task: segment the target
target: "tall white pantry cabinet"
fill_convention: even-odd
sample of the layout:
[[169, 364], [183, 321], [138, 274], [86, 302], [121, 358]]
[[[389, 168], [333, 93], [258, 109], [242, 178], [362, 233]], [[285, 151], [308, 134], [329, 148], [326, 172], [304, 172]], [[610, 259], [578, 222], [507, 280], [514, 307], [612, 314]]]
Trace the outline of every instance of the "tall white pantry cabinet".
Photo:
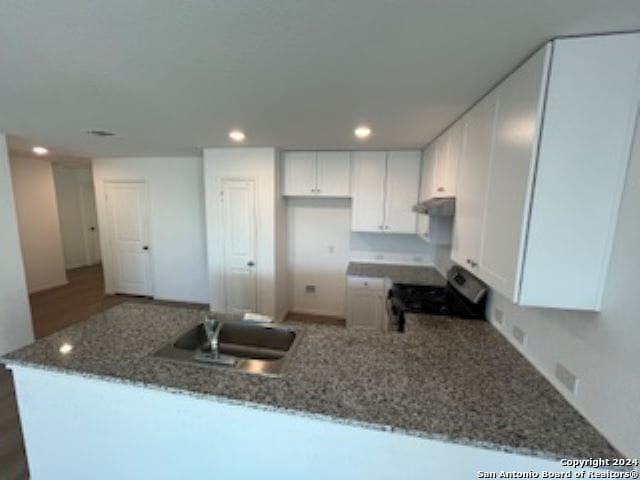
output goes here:
[[481, 100], [451, 128], [463, 129], [465, 137], [458, 167], [456, 211], [451, 259], [468, 269], [505, 297], [519, 305], [582, 310], [600, 309], [632, 138], [637, 119], [640, 88], [640, 34], [613, 35], [559, 39], [548, 43]]

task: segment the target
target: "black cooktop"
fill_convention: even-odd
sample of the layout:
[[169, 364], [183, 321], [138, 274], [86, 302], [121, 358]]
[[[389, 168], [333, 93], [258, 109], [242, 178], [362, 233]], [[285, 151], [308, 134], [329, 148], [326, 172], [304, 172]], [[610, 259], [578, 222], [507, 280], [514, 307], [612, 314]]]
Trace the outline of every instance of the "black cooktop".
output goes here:
[[393, 306], [400, 313], [420, 313], [451, 316], [467, 319], [484, 319], [486, 302], [484, 298], [478, 303], [471, 302], [458, 293], [451, 285], [441, 286], [431, 286], [407, 284], [394, 284], [390, 293]]

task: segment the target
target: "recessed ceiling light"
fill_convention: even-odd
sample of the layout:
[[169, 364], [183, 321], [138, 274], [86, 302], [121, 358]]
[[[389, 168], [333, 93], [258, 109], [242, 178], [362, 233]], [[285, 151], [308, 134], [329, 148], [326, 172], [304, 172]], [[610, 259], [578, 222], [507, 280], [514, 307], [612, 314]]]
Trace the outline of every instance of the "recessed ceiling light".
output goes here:
[[60, 346], [59, 351], [59, 352], [63, 354], [67, 354], [71, 352], [73, 348], [74, 347], [70, 344], [68, 343], [64, 343]]
[[242, 142], [245, 138], [245, 133], [240, 130], [233, 130], [229, 132], [229, 138], [234, 141], [237, 142]]
[[46, 155], [50, 152], [49, 151], [47, 148], [40, 146], [35, 146], [32, 148], [32, 152], [36, 154], [41, 156]]
[[354, 131], [354, 135], [359, 139], [365, 139], [369, 137], [370, 136], [372, 132], [370, 128], [366, 126], [358, 126]]

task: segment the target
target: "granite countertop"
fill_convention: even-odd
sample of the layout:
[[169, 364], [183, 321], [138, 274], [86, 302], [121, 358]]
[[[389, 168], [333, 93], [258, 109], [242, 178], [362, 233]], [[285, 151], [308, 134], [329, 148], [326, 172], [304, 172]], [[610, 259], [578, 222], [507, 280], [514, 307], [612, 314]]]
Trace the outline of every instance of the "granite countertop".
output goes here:
[[404, 265], [394, 264], [354, 262], [350, 262], [347, 269], [347, 275], [352, 276], [357, 276], [381, 278], [388, 278], [394, 283], [402, 283], [432, 285], [444, 285], [447, 281], [438, 270], [432, 266]]
[[[186, 329], [200, 321], [202, 310], [129, 303], [117, 306], [5, 356], [2, 360], [9, 365], [22, 365], [88, 376], [253, 407], [274, 410], [478, 447], [552, 458], [615, 457], [620, 456], [594, 428], [570, 406], [552, 386], [488, 323], [421, 315], [407, 315], [407, 333], [386, 333], [319, 325], [287, 324], [302, 336], [283, 377], [275, 378], [248, 374], [225, 368], [193, 366], [151, 357], [152, 353]], [[63, 343], [73, 344], [73, 350], [65, 356], [58, 351]]]

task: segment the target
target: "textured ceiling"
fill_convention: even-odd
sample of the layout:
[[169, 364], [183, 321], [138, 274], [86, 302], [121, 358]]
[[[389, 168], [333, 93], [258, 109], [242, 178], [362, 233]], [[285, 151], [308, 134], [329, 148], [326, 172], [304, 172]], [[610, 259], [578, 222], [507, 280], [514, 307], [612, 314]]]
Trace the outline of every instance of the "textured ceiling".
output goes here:
[[[193, 154], [205, 146], [228, 146], [227, 132], [235, 126], [247, 132], [246, 145], [292, 148], [353, 148], [363, 145], [352, 139], [353, 126], [364, 121], [375, 131], [365, 146], [422, 146], [544, 41], [557, 35], [640, 29], [640, 0], [278, 0], [189, 1], [163, 0], [25, 0], [0, 2], [0, 131], [81, 156]], [[117, 138], [95, 138], [82, 133], [92, 128], [118, 132]]]

